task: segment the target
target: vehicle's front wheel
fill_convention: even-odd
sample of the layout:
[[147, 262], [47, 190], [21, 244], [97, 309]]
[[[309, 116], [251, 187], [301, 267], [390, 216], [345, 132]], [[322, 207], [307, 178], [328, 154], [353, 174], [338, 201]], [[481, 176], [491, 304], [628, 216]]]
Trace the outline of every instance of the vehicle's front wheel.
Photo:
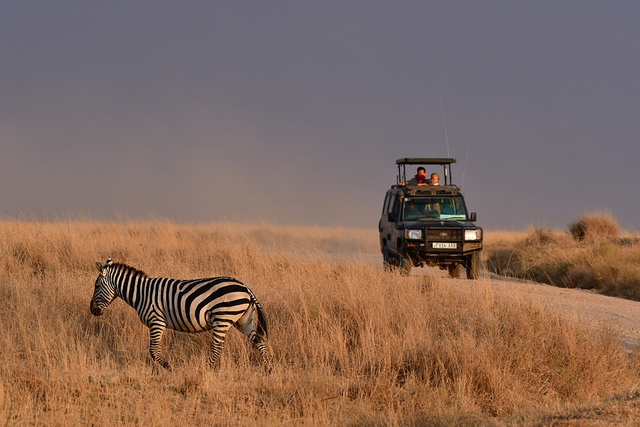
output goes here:
[[409, 255], [407, 253], [405, 249], [402, 249], [400, 252], [399, 263], [400, 271], [402, 275], [406, 276], [410, 275], [413, 266], [413, 262]]
[[448, 271], [450, 278], [460, 278], [461, 268], [460, 264], [450, 264], [448, 267]]
[[476, 251], [468, 255], [466, 261], [466, 271], [467, 279], [471, 280], [475, 280], [479, 278], [480, 274], [480, 251]]
[[385, 271], [393, 272], [399, 269], [402, 275], [409, 275], [412, 269], [413, 263], [409, 256], [407, 255], [405, 250], [401, 249], [400, 253], [395, 252], [387, 247], [385, 247], [382, 252], [383, 254], [383, 266]]
[[383, 250], [383, 266], [385, 271], [394, 271], [398, 267], [397, 258], [387, 246]]

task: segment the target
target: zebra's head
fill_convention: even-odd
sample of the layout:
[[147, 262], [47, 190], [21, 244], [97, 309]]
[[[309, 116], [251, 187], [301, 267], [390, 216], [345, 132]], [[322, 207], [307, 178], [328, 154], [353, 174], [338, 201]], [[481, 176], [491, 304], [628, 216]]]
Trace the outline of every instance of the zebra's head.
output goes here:
[[90, 303], [90, 310], [92, 314], [98, 316], [103, 314], [103, 310], [110, 305], [110, 303], [116, 298], [115, 289], [109, 274], [109, 269], [113, 263], [111, 259], [107, 259], [105, 266], [98, 262], [95, 264], [100, 273], [95, 282], [95, 286], [93, 296]]

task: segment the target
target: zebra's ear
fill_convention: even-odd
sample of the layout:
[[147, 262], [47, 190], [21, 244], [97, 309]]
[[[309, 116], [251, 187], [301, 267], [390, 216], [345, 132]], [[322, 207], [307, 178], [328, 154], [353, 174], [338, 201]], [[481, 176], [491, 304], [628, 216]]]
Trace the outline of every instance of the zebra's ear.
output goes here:
[[96, 266], [98, 271], [101, 272], [103, 271], [103, 267], [101, 263], [100, 262], [96, 262]]
[[112, 259], [110, 258], [108, 258], [106, 262], [106, 266], [111, 266], [113, 263]]

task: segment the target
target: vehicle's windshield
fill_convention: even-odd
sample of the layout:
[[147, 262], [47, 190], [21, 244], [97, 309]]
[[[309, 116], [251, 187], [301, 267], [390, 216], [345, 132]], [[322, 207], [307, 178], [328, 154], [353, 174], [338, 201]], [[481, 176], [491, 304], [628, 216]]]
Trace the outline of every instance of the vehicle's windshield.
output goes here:
[[462, 198], [458, 196], [450, 197], [443, 197], [416, 198], [408, 198], [403, 201], [402, 219], [411, 221], [422, 220], [465, 220], [468, 216]]

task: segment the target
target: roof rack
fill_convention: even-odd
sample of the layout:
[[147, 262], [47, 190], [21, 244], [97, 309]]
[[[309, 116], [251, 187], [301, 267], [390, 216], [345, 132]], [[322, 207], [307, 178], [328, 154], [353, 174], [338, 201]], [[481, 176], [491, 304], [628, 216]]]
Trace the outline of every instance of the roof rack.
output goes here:
[[451, 164], [456, 163], [456, 158], [401, 158], [396, 160], [396, 164], [398, 168], [397, 181], [397, 185], [403, 185], [407, 182], [406, 177], [406, 165], [441, 165], [443, 168], [443, 185], [452, 185]]

